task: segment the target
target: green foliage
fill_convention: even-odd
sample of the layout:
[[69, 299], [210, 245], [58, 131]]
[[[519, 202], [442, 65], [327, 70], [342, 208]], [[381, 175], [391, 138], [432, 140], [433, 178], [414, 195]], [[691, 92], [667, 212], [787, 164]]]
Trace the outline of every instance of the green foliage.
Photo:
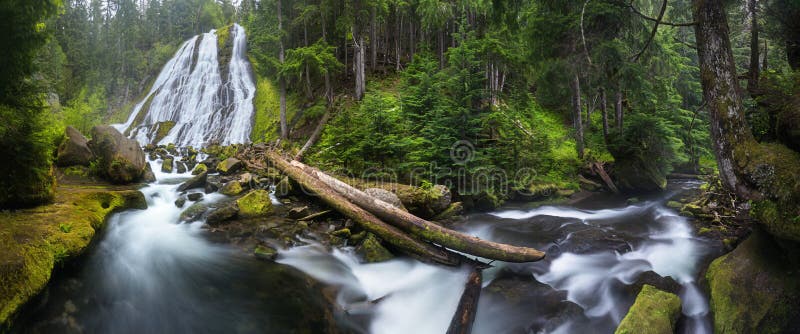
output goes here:
[[102, 88], [93, 90], [90, 92], [88, 88], [83, 88], [75, 98], [70, 101], [62, 108], [61, 113], [64, 125], [69, 125], [74, 127], [82, 133], [88, 135], [90, 130], [93, 126], [102, 124], [103, 118], [106, 108], [106, 97]]

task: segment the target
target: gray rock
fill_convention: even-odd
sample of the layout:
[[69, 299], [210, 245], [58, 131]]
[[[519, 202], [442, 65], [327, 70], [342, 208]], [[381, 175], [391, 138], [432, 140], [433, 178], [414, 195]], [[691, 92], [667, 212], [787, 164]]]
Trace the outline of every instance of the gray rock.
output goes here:
[[182, 196], [177, 199], [176, 200], [174, 203], [178, 208], [183, 208], [187, 200], [187, 198], [183, 196]]
[[364, 190], [365, 193], [370, 196], [378, 199], [391, 205], [401, 209], [406, 210], [398, 196], [392, 192], [384, 189], [376, 188], [369, 188]]
[[88, 140], [77, 130], [71, 126], [67, 126], [66, 131], [66, 137], [59, 147], [56, 161], [58, 166], [66, 166], [79, 165], [88, 166], [93, 159], [94, 155], [88, 146]]
[[200, 188], [206, 186], [207, 174], [208, 173], [204, 172], [193, 177], [179, 186], [177, 190], [180, 192], [183, 191], [194, 188]]
[[104, 177], [113, 183], [124, 184], [139, 181], [144, 173], [147, 164], [144, 153], [137, 141], [127, 138], [114, 128], [110, 126], [95, 126], [92, 130], [92, 140], [87, 144], [93, 153], [99, 158], [99, 164], [100, 170]]
[[187, 195], [188, 200], [193, 201], [197, 201], [202, 199], [203, 197], [203, 193], [191, 193]]

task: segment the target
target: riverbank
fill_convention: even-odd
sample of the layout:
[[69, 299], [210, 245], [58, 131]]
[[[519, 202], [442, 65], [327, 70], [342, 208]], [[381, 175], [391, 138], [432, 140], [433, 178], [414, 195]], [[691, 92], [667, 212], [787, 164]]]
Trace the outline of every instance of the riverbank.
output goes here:
[[0, 328], [9, 327], [15, 313], [30, 299], [35, 296], [46, 286], [55, 268], [84, 252], [92, 242], [100, 229], [104, 227], [106, 220], [112, 213], [127, 209], [143, 209], [147, 207], [144, 197], [136, 185], [123, 187], [115, 186], [83, 177], [77, 177], [59, 173], [59, 184], [56, 188], [55, 200], [49, 204], [27, 209], [0, 212], [0, 220], [3, 224], [0, 235]]

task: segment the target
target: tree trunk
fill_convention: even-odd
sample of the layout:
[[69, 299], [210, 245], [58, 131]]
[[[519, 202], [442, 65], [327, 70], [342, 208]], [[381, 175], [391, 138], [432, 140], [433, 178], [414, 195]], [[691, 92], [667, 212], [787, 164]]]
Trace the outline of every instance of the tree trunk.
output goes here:
[[600, 88], [600, 107], [602, 119], [603, 135], [605, 144], [608, 144], [608, 138], [609, 128], [607, 110], [607, 101], [606, 92], [604, 88]]
[[[280, 138], [284, 139], [288, 138], [288, 130], [286, 110], [286, 85], [284, 77], [279, 77], [280, 111], [280, 130], [281, 128]], [[278, 30], [280, 35], [282, 33], [282, 15], [281, 0], [276, 1], [277, 8]], [[280, 64], [283, 64], [285, 59], [282, 35], [279, 39], [279, 60]]]
[[576, 138], [578, 154], [580, 158], [583, 158], [584, 150], [582, 112], [581, 100], [580, 85], [579, 77], [577, 73], [575, 73], [570, 83], [570, 88], [572, 96], [572, 105], [573, 123], [576, 133]]
[[356, 222], [368, 231], [373, 233], [390, 244], [404, 251], [421, 257], [430, 261], [447, 265], [455, 265], [460, 261], [447, 252], [412, 238], [396, 228], [383, 222], [373, 215], [350, 202], [318, 179], [305, 173], [299, 168], [292, 165], [277, 153], [273, 151], [268, 151], [266, 156], [275, 166], [306, 189], [313, 192], [322, 199], [325, 203]]
[[324, 127], [331, 117], [333, 105], [329, 104], [326, 109], [325, 113], [319, 122], [317, 126], [308, 140], [296, 155], [295, 154], [294, 160], [298, 161], [302, 161], [303, 156], [306, 151], [318, 140]]
[[373, 73], [377, 66], [377, 52], [378, 48], [377, 27], [377, 4], [371, 5], [370, 16], [370, 68]]
[[736, 155], [735, 145], [755, 144], [755, 140], [744, 118], [744, 110], [730, 42], [727, 20], [722, 0], [694, 0], [694, 14], [697, 24], [695, 30], [701, 75], [701, 82], [711, 121], [711, 136], [721, 179], [724, 185], [743, 198], [753, 198], [756, 194], [738, 173], [737, 159], [747, 159]]
[[616, 127], [618, 132], [622, 133], [623, 123], [623, 95], [621, 89], [618, 88], [615, 94], [615, 117]]
[[465, 284], [465, 288], [460, 299], [458, 307], [453, 317], [446, 334], [469, 334], [471, 333], [478, 306], [482, 284], [482, 270], [477, 267], [473, 267], [469, 275]]
[[[541, 260], [546, 255], [542, 252], [532, 248], [521, 247], [492, 242], [459, 232], [448, 229], [418, 217], [371, 196], [349, 185], [314, 168], [305, 165], [297, 161], [291, 161], [291, 165], [316, 178], [352, 202], [390, 223], [424, 239], [448, 248], [461, 252], [489, 259], [511, 262], [531, 262]], [[270, 151], [269, 156], [272, 161], [279, 158], [276, 153]]]
[[353, 67], [355, 79], [355, 97], [357, 100], [361, 100], [365, 92], [365, 70], [364, 39], [358, 31], [357, 25], [355, 23], [352, 28], [353, 41], [354, 45], [354, 52]]
[[750, 18], [750, 27], [751, 31], [750, 46], [750, 60], [749, 73], [747, 85], [747, 89], [751, 96], [754, 95], [758, 87], [758, 83], [760, 75], [759, 66], [759, 38], [758, 36], [759, 32], [757, 16], [757, 0], [747, 0], [747, 5]]

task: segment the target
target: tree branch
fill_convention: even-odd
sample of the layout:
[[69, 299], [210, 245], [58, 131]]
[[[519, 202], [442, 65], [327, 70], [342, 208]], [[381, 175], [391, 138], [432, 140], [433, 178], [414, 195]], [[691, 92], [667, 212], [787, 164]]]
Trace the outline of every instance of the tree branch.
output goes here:
[[582, 41], [583, 46], [586, 58], [589, 65], [592, 65], [592, 62], [589, 53], [585, 37], [584, 28], [584, 16], [586, 7], [591, 0], [586, 0], [582, 8], [580, 20], [581, 35]]
[[695, 22], [681, 23], [665, 22], [660, 20], [660, 18], [658, 19], [650, 17], [644, 14], [639, 11], [633, 6], [633, 2], [631, 2], [628, 6], [633, 12], [641, 17], [646, 20], [652, 21], [662, 25], [682, 27], [687, 26], [694, 26], [698, 24]]
[[667, 0], [663, 0], [661, 8], [658, 17], [655, 21], [655, 23], [651, 33], [643, 48], [632, 58], [632, 61], [635, 62], [637, 61], [649, 46], [653, 40], [657, 32], [659, 24], [661, 23], [667, 7]]

